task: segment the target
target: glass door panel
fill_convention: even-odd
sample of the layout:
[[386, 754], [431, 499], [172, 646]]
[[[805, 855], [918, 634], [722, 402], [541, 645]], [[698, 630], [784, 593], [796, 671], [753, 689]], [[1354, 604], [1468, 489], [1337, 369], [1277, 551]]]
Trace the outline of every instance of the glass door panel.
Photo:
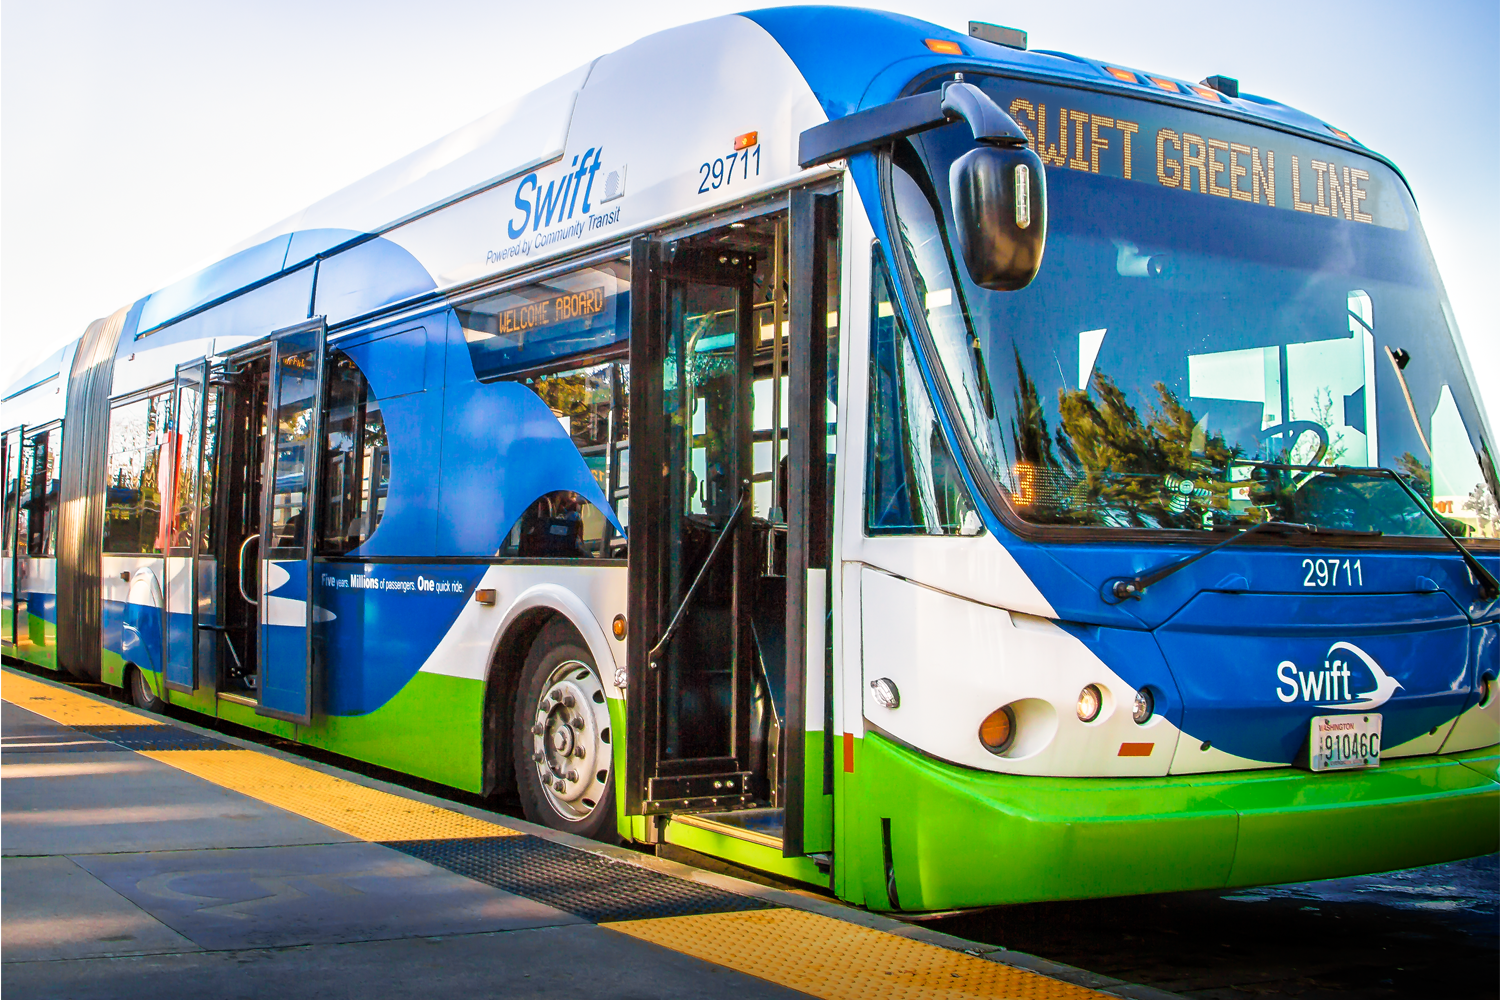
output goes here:
[[309, 500], [317, 491], [317, 448], [321, 433], [325, 330], [320, 319], [272, 336], [263, 500], [259, 590], [260, 714], [309, 723], [314, 703], [311, 637], [311, 543], [316, 506]]

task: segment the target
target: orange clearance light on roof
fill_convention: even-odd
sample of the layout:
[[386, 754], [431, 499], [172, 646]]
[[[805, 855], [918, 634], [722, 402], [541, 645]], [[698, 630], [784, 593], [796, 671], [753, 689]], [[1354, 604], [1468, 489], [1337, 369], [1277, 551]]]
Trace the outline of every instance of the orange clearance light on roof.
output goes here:
[[1209, 87], [1193, 85], [1189, 88], [1196, 94], [1205, 99], [1217, 101], [1222, 100], [1218, 92]]
[[1325, 127], [1333, 134], [1342, 140], [1348, 142], [1352, 142], [1351, 136], [1347, 133], [1330, 125], [1325, 125]]
[[964, 54], [962, 48], [958, 43], [953, 41], [929, 38], [924, 40], [926, 46], [932, 51], [936, 53], [951, 55], [960, 55]]
[[1139, 79], [1134, 72], [1125, 69], [1108, 66], [1104, 66], [1105, 71], [1115, 78], [1124, 82], [1135, 83], [1139, 83]]
[[749, 148], [758, 144], [758, 131], [751, 131], [735, 137], [733, 144], [733, 149], [737, 151]]
[[1180, 87], [1176, 82], [1168, 79], [1154, 77], [1150, 77], [1150, 82], [1161, 89], [1171, 92], [1180, 92]]

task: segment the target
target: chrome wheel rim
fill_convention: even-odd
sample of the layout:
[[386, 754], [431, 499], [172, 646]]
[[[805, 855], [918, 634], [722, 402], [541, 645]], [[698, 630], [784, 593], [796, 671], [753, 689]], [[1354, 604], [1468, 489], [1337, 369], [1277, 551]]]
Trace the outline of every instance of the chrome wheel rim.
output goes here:
[[532, 759], [545, 800], [557, 814], [572, 823], [587, 819], [602, 803], [612, 765], [608, 708], [602, 684], [593, 667], [579, 660], [569, 660], [557, 665], [544, 685], [533, 713], [531, 732]]

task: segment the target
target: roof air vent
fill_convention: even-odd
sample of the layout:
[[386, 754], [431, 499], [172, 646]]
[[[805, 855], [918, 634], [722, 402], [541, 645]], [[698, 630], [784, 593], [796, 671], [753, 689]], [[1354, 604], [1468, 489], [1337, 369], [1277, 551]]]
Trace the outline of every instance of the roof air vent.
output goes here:
[[1022, 30], [976, 21], [969, 21], [969, 36], [988, 42], [1024, 51], [1027, 47], [1027, 33]]
[[1239, 98], [1239, 83], [1237, 79], [1220, 75], [1208, 76], [1201, 84], [1232, 98]]

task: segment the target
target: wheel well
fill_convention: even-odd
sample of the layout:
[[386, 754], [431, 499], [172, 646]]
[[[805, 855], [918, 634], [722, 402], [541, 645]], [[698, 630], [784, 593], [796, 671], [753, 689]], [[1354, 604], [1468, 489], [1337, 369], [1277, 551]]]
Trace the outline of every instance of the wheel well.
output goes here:
[[588, 646], [566, 615], [552, 608], [539, 607], [526, 611], [510, 624], [496, 648], [486, 683], [483, 760], [483, 794], [509, 794], [514, 792], [514, 773], [509, 763], [514, 707], [519, 677], [534, 643], [544, 630], [554, 623], [575, 635], [580, 645]]

